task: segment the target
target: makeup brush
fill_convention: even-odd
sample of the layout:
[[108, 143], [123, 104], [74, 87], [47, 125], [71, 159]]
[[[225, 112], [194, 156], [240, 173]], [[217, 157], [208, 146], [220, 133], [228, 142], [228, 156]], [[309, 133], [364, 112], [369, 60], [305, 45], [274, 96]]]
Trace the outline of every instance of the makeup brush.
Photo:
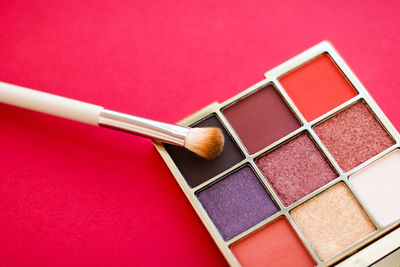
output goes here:
[[224, 143], [224, 137], [220, 129], [211, 127], [205, 128], [192, 128], [160, 122], [109, 110], [99, 106], [59, 96], [6, 83], [0, 82], [0, 102], [32, 110], [89, 124], [113, 129], [158, 140], [162, 142], [184, 147], [204, 158], [211, 159], [219, 155], [222, 151]]

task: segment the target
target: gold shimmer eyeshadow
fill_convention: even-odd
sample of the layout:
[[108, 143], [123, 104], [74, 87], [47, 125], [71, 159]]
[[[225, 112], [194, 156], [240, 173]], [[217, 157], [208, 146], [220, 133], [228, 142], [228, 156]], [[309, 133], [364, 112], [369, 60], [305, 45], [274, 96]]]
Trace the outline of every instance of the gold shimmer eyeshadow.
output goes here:
[[329, 42], [322, 42], [266, 73], [265, 79], [222, 103], [213, 103], [178, 123], [192, 127], [220, 127], [225, 137], [224, 151], [215, 159], [205, 160], [182, 148], [156, 142], [156, 147], [167, 164], [178, 183], [224, 257], [231, 266], [317, 266], [321, 267], [339, 265], [352, 266], [357, 262], [369, 266], [379, 261], [400, 246], [400, 225], [399, 198], [396, 190], [399, 186], [400, 136], [369, 94]]
[[333, 256], [374, 231], [375, 226], [361, 207], [344, 183], [339, 183], [325, 191], [319, 195], [301, 205], [292, 211], [291, 215], [318, 254], [324, 260]]

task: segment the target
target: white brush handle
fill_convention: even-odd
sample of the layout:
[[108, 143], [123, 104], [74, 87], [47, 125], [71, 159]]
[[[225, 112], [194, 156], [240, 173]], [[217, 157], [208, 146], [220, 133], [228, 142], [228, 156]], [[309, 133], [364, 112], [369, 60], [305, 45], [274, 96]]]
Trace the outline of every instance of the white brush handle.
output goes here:
[[187, 127], [180, 126], [151, 120], [135, 116], [125, 114], [105, 109], [103, 107], [59, 96], [2, 82], [0, 82], [0, 103], [8, 104], [56, 116], [81, 122], [97, 126], [105, 127], [138, 135], [140, 135], [159, 140], [164, 142], [182, 146], [185, 144], [185, 139], [189, 131]]
[[65, 118], [89, 124], [98, 126], [98, 119], [103, 109], [103, 107], [75, 100], [55, 95], [18, 86], [2, 82], [0, 82], [0, 102], [16, 106]]

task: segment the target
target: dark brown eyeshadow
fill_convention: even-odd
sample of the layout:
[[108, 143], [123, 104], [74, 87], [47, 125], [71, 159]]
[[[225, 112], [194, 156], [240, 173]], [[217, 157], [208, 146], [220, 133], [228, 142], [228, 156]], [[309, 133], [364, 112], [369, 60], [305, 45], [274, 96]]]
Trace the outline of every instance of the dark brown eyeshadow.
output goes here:
[[195, 187], [231, 167], [242, 160], [244, 157], [237, 146], [231, 138], [218, 119], [215, 114], [191, 126], [194, 127], [217, 127], [221, 129], [225, 138], [225, 143], [223, 151], [219, 156], [211, 160], [207, 160], [200, 157], [184, 148], [167, 144], [164, 145], [167, 151], [180, 171], [190, 187]]

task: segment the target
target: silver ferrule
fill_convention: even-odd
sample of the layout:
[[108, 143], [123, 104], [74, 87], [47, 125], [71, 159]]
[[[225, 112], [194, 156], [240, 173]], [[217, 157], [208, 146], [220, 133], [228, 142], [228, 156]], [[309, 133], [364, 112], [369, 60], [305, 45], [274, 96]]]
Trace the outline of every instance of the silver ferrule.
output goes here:
[[126, 132], [133, 134], [147, 137], [171, 144], [183, 146], [187, 135], [189, 130], [187, 127], [164, 123], [143, 118], [112, 111], [110, 110], [104, 109], [100, 114], [98, 121], [99, 126], [118, 130]]

